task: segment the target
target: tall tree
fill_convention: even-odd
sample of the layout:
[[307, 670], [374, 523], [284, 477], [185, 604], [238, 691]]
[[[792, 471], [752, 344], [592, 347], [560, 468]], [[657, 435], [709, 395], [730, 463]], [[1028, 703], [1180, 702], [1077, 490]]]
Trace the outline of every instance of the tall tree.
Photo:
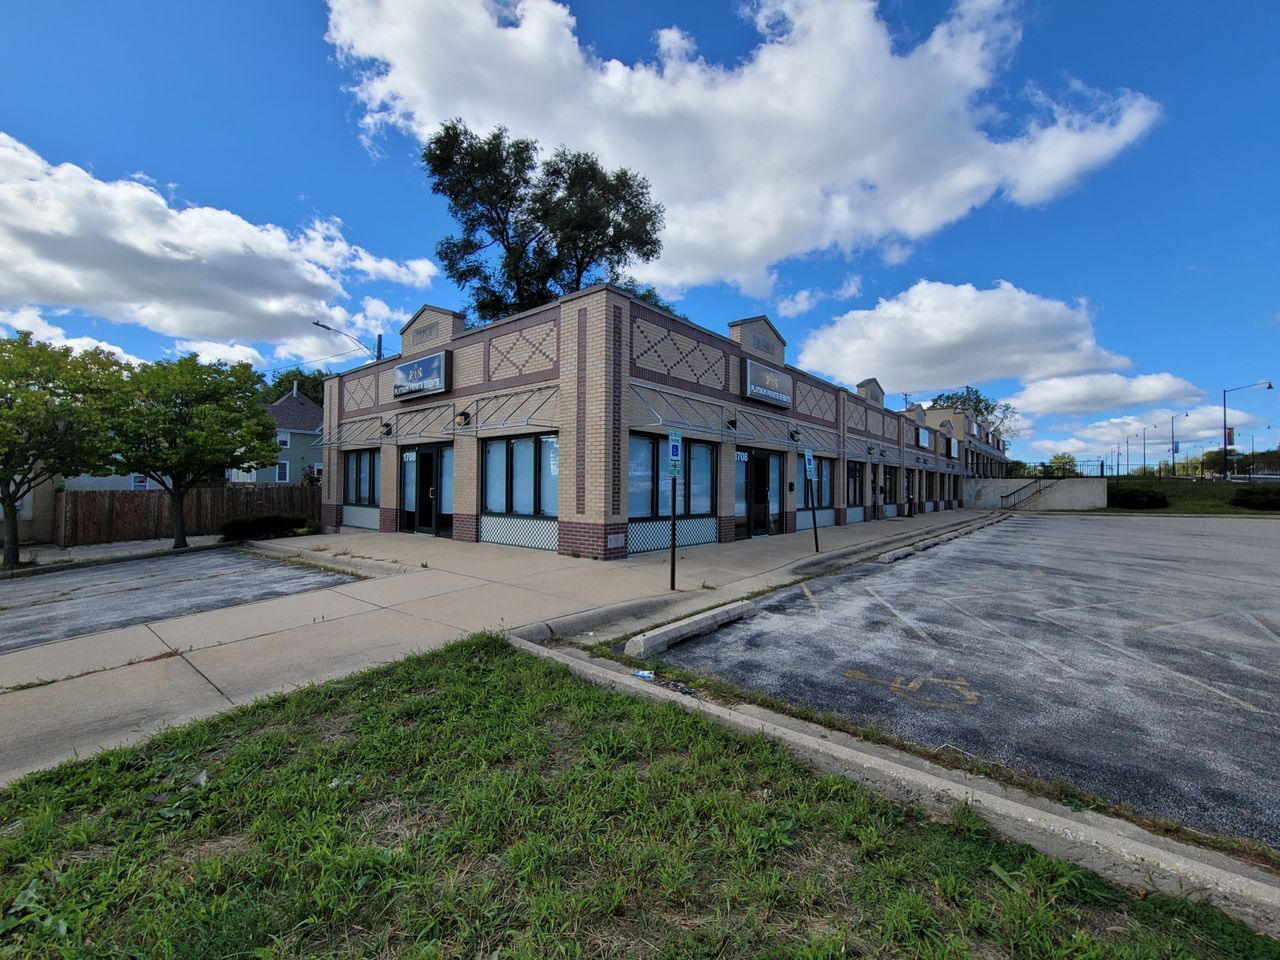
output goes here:
[[186, 493], [193, 485], [222, 478], [228, 469], [252, 470], [276, 462], [279, 451], [274, 424], [261, 402], [262, 377], [247, 364], [201, 364], [193, 353], [177, 360], [143, 364], [131, 371], [115, 433], [118, 452], [117, 472], [144, 474], [170, 493], [175, 549], [187, 546], [184, 508]]
[[3, 568], [15, 568], [18, 563], [18, 502], [41, 484], [59, 474], [109, 473], [111, 469], [110, 419], [112, 403], [118, 399], [121, 365], [114, 357], [97, 349], [76, 355], [68, 348], [36, 341], [25, 331], [15, 337], [0, 340], [0, 502], [4, 515]]
[[978, 389], [967, 386], [962, 390], [943, 392], [934, 397], [930, 403], [930, 407], [963, 410], [972, 414], [975, 419], [988, 429], [999, 432], [1004, 439], [1009, 440], [1015, 439], [1019, 433], [1016, 427], [1019, 415], [1018, 410], [1010, 403], [997, 401], [984, 395]]
[[501, 126], [481, 138], [458, 119], [445, 122], [427, 144], [422, 156], [434, 193], [445, 197], [461, 232], [440, 241], [435, 251], [447, 275], [458, 285], [470, 289], [474, 314], [484, 322], [542, 305], [600, 280], [620, 277], [629, 263], [650, 261], [660, 254], [664, 208], [651, 199], [647, 179], [625, 168], [607, 172], [593, 154], [560, 148], [541, 166], [535, 140], [511, 137]]
[[294, 381], [298, 383], [298, 392], [319, 404], [323, 404], [323, 382], [330, 374], [327, 369], [304, 370], [300, 367], [294, 367], [275, 373], [270, 382], [263, 386], [261, 394], [263, 402], [269, 404], [292, 392]]
[[1049, 463], [1053, 476], [1064, 477], [1078, 477], [1078, 461], [1073, 455], [1067, 452], [1059, 452], [1051, 457]]

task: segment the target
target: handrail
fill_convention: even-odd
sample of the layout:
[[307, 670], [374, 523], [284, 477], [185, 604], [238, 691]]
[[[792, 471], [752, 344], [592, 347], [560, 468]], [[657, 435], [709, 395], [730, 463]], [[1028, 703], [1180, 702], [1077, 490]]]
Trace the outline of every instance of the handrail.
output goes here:
[[[1001, 509], [1011, 509], [1043, 492], [1061, 480], [1061, 477], [1045, 478], [1036, 478], [1007, 494], [1001, 495]], [[1017, 496], [1033, 486], [1037, 487], [1034, 491], [1030, 491], [1026, 496], [1019, 497]]]

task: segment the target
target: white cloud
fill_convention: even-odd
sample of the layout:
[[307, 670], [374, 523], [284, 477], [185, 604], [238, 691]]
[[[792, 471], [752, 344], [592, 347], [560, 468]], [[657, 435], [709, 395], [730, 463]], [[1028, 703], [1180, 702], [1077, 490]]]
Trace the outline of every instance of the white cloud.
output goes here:
[[1167, 372], [1126, 377], [1115, 373], [1054, 377], [1025, 384], [1019, 393], [1008, 399], [1020, 411], [1066, 415], [1090, 413], [1183, 400], [1199, 400], [1204, 392], [1184, 379]]
[[922, 280], [891, 299], [881, 299], [873, 309], [851, 310], [811, 333], [801, 347], [800, 365], [849, 385], [875, 375], [888, 392], [926, 392], [1005, 379], [1027, 381], [1129, 366], [1130, 361], [1097, 345], [1087, 303], [1070, 304], [1034, 295], [1003, 280], [991, 289]]
[[261, 353], [249, 345], [233, 343], [224, 343], [213, 341], [201, 341], [179, 340], [175, 342], [175, 351], [181, 354], [196, 353], [203, 362], [225, 361], [229, 363], [247, 362], [258, 367], [264, 364], [264, 359]]
[[854, 299], [861, 295], [862, 289], [862, 277], [857, 274], [849, 274], [844, 280], [839, 288], [834, 292], [833, 297], [838, 300], [847, 300]]
[[802, 289], [794, 294], [783, 298], [778, 302], [777, 311], [783, 317], [794, 317], [812, 310], [826, 296], [822, 292], [812, 289]]
[[336, 353], [344, 339], [309, 326], [316, 318], [340, 328], [352, 318], [338, 302], [348, 296], [343, 284], [348, 279], [389, 281], [417, 288], [428, 286], [437, 269], [427, 260], [396, 261], [379, 257], [345, 239], [337, 219], [319, 219], [295, 234], [275, 225], [251, 223], [229, 211], [203, 206], [173, 207], [144, 175], [107, 182], [70, 163], [53, 165], [12, 137], [0, 131], [0, 308], [33, 304], [72, 308], [184, 340], [223, 344], [266, 343], [295, 347], [320, 341], [322, 353]]
[[77, 337], [68, 337], [64, 328], [55, 325], [45, 320], [37, 310], [31, 307], [24, 307], [14, 311], [0, 310], [0, 331], [7, 331], [13, 333], [24, 331], [31, 333], [33, 338], [58, 347], [68, 346], [76, 353], [97, 348], [113, 354], [123, 361], [133, 363], [141, 362], [138, 358], [128, 353], [119, 346], [87, 336]]
[[[1192, 444], [1199, 443], [1207, 449], [1221, 449], [1223, 407], [1213, 404], [1203, 404], [1188, 410], [1156, 409], [1139, 414], [1107, 418], [1079, 425], [1068, 431], [1070, 436], [1037, 440], [1031, 443], [1031, 447], [1045, 454], [1065, 450], [1074, 454], [1103, 455], [1117, 444], [1122, 444], [1129, 438], [1131, 463], [1137, 466], [1141, 461], [1143, 427], [1146, 431], [1148, 463], [1169, 453], [1171, 431], [1182, 447], [1180, 455], [1190, 453]], [[1255, 428], [1263, 422], [1256, 416], [1235, 408], [1227, 408], [1228, 423], [1235, 428]]]
[[501, 124], [550, 148], [560, 143], [595, 151], [607, 164], [630, 166], [651, 179], [655, 197], [667, 206], [664, 256], [658, 264], [634, 270], [641, 279], [671, 290], [726, 278], [756, 297], [770, 294], [773, 264], [804, 252], [834, 247], [848, 253], [884, 244], [881, 255], [890, 263], [906, 259], [913, 244], [1001, 194], [1017, 204], [1043, 204], [1137, 140], [1159, 118], [1159, 105], [1132, 91], [1110, 96], [1075, 85], [1059, 103], [1038, 92], [1014, 115], [997, 84], [1021, 39], [1013, 0], [961, 0], [922, 44], [898, 51], [872, 0], [759, 0], [750, 8], [762, 40], [742, 61], [725, 66], [697, 56], [695, 40], [675, 26], [657, 32], [654, 60], [629, 64], [599, 57], [566, 6], [552, 0], [330, 0], [329, 39], [355, 71], [354, 92], [366, 109], [362, 123], [368, 137], [391, 124], [426, 140], [448, 118], [459, 117], [480, 131]]

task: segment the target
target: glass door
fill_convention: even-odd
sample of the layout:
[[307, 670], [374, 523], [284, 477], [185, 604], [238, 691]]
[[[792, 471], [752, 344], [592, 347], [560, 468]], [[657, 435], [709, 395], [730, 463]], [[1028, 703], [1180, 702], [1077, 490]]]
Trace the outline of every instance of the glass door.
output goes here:
[[415, 447], [401, 450], [401, 517], [399, 529], [403, 531], [413, 531], [417, 529], [418, 481], [417, 464], [417, 451]]
[[438, 505], [437, 468], [437, 452], [435, 447], [418, 447], [417, 452], [417, 482], [418, 486], [417, 499], [419, 507], [417, 518], [417, 532], [436, 534]]

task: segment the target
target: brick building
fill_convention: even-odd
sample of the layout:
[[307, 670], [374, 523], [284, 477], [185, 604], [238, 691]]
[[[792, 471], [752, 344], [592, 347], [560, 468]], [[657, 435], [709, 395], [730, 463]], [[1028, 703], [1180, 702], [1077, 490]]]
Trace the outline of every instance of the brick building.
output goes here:
[[[329, 378], [324, 387], [323, 522], [328, 529], [354, 528], [421, 532], [458, 539], [528, 546], [606, 560], [666, 547], [670, 544], [669, 432], [679, 431], [680, 478], [676, 484], [677, 544], [686, 545], [788, 533], [811, 527], [859, 522], [960, 506], [963, 477], [985, 469], [999, 475], [1007, 462], [1001, 439], [977, 427], [963, 411], [887, 410], [879, 382], [866, 379], [852, 392], [785, 364], [785, 342], [765, 316], [730, 323], [727, 338], [673, 316], [603, 283], [482, 328], [467, 329], [461, 314], [424, 305], [402, 329], [402, 354]], [[813, 454], [815, 478], [805, 482], [805, 450]]]

